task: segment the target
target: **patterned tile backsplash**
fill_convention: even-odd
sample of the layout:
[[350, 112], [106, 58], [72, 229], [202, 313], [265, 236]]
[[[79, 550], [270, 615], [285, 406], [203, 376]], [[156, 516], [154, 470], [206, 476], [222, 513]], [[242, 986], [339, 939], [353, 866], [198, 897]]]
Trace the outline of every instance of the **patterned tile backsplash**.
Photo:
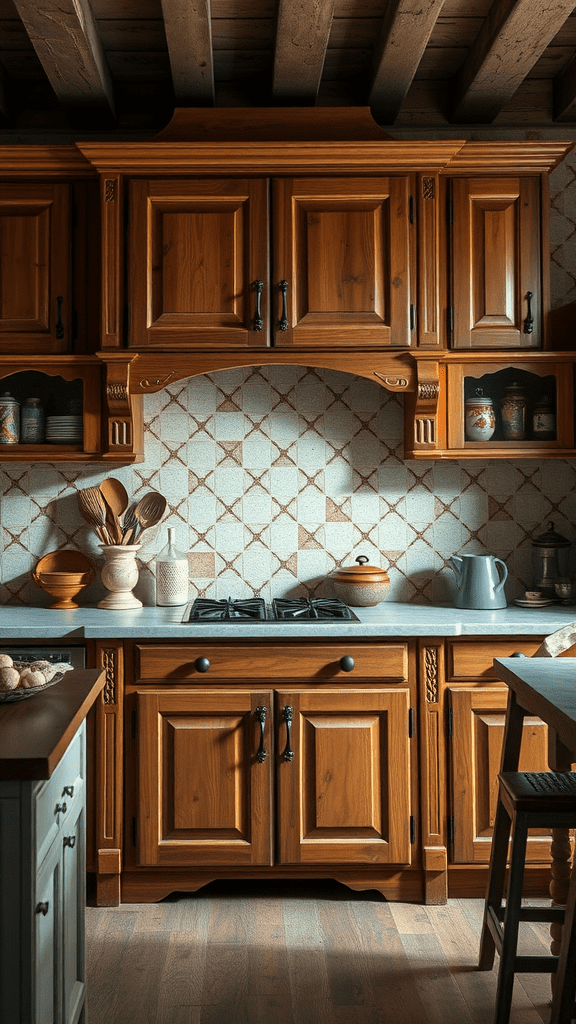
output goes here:
[[[451, 600], [453, 579], [448, 556], [461, 552], [490, 552], [505, 560], [510, 572], [509, 599], [523, 592], [531, 583], [531, 536], [553, 519], [556, 529], [573, 540], [576, 517], [576, 464], [571, 461], [403, 462], [403, 399], [372, 382], [346, 374], [300, 367], [242, 368], [191, 378], [144, 398], [146, 462], [113, 470], [134, 499], [155, 488], [168, 498], [168, 510], [163, 522], [143, 536], [140, 579], [135, 592], [146, 604], [154, 604], [154, 558], [166, 541], [166, 526], [175, 526], [178, 546], [188, 552], [191, 594], [215, 597], [324, 595], [332, 592], [328, 574], [362, 555], [388, 570], [392, 584], [389, 600], [434, 603]], [[68, 464], [3, 464], [0, 506], [2, 545], [0, 601], [45, 606], [50, 600], [32, 582], [31, 573], [42, 554], [62, 546], [80, 547], [101, 567], [103, 561], [97, 540], [78, 513], [77, 490], [104, 479], [107, 468]], [[81, 595], [81, 603], [92, 604], [105, 594], [99, 579]]]
[[[166, 541], [166, 525], [175, 526], [178, 545], [188, 553], [192, 597], [323, 595], [332, 592], [328, 575], [338, 566], [352, 564], [359, 554], [388, 570], [392, 583], [389, 600], [433, 603], [451, 600], [454, 584], [449, 555], [465, 552], [489, 552], [502, 558], [509, 568], [508, 599], [516, 597], [531, 585], [531, 536], [553, 521], [556, 529], [574, 542], [576, 518], [576, 460], [423, 462], [403, 461], [403, 399], [374, 383], [345, 374], [300, 367], [279, 367], [231, 370], [185, 380], [145, 399], [145, 463], [112, 471], [135, 499], [150, 489], [160, 490], [168, 498], [168, 511], [161, 524], [144, 535], [136, 594], [147, 604], [155, 603], [154, 558]], [[105, 466], [0, 463], [0, 603], [46, 605], [50, 599], [34, 585], [30, 575], [42, 554], [63, 546], [80, 547], [101, 567], [103, 560], [96, 539], [78, 513], [77, 489], [100, 482], [109, 472]], [[553, 308], [576, 300], [576, 156], [573, 152], [551, 175], [551, 293]], [[79, 600], [95, 604], [105, 593], [98, 578]]]

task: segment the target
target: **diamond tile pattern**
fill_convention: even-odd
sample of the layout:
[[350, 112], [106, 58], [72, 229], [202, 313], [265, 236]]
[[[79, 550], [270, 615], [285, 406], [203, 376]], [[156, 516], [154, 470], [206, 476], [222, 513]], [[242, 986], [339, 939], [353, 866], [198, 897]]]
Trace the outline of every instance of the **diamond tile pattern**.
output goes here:
[[[328, 575], [338, 566], [352, 564], [359, 553], [387, 569], [391, 579], [390, 600], [425, 603], [451, 601], [453, 581], [449, 555], [460, 552], [490, 552], [504, 559], [510, 571], [509, 600], [531, 585], [531, 536], [552, 519], [557, 530], [573, 541], [576, 518], [576, 464], [569, 460], [426, 463], [403, 462], [402, 398], [367, 380], [329, 371], [280, 366], [226, 371], [191, 379], [144, 398], [146, 462], [112, 471], [135, 499], [153, 487], [167, 495], [169, 511], [161, 524], [143, 536], [137, 594], [146, 604], [154, 604], [154, 557], [166, 541], [166, 525], [175, 526], [178, 545], [188, 551], [192, 596], [306, 596], [332, 593]], [[76, 490], [103, 480], [109, 469], [98, 466], [0, 463], [0, 603], [46, 605], [49, 598], [34, 585], [30, 575], [41, 555], [64, 545], [82, 548], [100, 568], [103, 562], [96, 539], [78, 514]], [[551, 305], [555, 308], [576, 300], [576, 155], [573, 151], [550, 176]], [[104, 595], [99, 579], [81, 595], [83, 603], [94, 603]]]
[[[175, 526], [178, 546], [188, 552], [192, 596], [317, 596], [332, 593], [329, 575], [339, 566], [352, 564], [359, 553], [388, 570], [392, 582], [390, 600], [424, 603], [451, 601], [453, 581], [449, 555], [460, 552], [491, 552], [507, 562], [511, 579], [506, 591], [511, 600], [531, 584], [531, 536], [553, 519], [556, 529], [572, 540], [576, 518], [576, 467], [570, 460], [433, 463], [402, 461], [402, 398], [371, 382], [345, 374], [302, 367], [277, 366], [220, 372], [180, 382], [144, 399], [146, 462], [113, 470], [134, 499], [153, 487], [166, 495], [169, 507], [163, 522], [144, 535], [136, 594], [147, 604], [154, 604], [154, 557], [166, 541], [166, 525]], [[46, 605], [49, 599], [31, 581], [31, 571], [42, 554], [61, 546], [76, 546], [103, 565], [96, 539], [77, 512], [77, 489], [100, 482], [108, 472], [103, 466], [5, 464], [0, 471], [2, 494], [0, 500], [2, 553], [0, 593], [1, 603]], [[83, 603], [92, 604], [104, 594], [99, 578], [82, 596]]]

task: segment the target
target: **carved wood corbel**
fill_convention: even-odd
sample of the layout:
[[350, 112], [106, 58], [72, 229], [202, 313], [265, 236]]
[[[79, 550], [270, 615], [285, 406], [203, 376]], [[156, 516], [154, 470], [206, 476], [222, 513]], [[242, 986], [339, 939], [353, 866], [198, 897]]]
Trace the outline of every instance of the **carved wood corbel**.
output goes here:
[[414, 408], [414, 447], [419, 448], [433, 448], [438, 446], [438, 412], [440, 393], [440, 366], [439, 361], [417, 360], [417, 378]]
[[104, 399], [104, 420], [105, 454], [111, 455], [125, 453], [134, 453], [138, 456], [143, 450], [141, 396], [130, 394], [130, 365], [134, 357], [130, 354], [118, 353], [103, 353], [101, 357], [105, 364]]

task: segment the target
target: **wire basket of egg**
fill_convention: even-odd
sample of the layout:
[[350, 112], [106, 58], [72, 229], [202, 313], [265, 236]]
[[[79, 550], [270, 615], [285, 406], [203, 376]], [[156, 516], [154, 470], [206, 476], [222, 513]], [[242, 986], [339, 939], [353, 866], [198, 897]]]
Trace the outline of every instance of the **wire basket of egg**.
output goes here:
[[72, 670], [73, 666], [68, 663], [52, 663], [45, 660], [39, 660], [32, 662], [15, 662], [9, 654], [1, 653], [0, 658], [0, 702], [12, 702], [24, 699], [35, 695], [58, 683], [66, 672]]

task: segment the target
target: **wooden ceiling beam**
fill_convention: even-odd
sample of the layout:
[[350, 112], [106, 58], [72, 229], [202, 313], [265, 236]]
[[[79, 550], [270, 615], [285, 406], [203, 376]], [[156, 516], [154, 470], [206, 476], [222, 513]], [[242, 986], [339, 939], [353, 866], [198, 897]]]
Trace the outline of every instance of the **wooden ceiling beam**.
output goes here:
[[210, 0], [161, 0], [175, 98], [178, 105], [215, 106], [215, 85], [212, 40]]
[[574, 0], [547, 0], [546, 5], [539, 0], [495, 0], [457, 78], [455, 101], [451, 117], [452, 123], [491, 123], [514, 94], [572, 12]]
[[434, 27], [444, 4], [444, 0], [425, 0], [412, 8], [398, 0], [391, 0], [387, 7], [371, 66], [371, 81], [368, 102], [375, 120], [381, 124], [393, 124], [398, 114], [414, 78]]
[[315, 103], [318, 93], [332, 24], [334, 0], [301, 0], [296, 4], [291, 0], [279, 0], [273, 65], [272, 100], [290, 103]]
[[14, 4], [46, 75], [62, 107], [69, 112], [84, 110], [98, 111], [111, 118], [115, 116], [115, 106], [113, 84], [89, 0], [14, 0]]
[[553, 118], [559, 122], [574, 122], [576, 118], [576, 58], [573, 58], [566, 68], [555, 77], [553, 85], [554, 92], [553, 97]]

